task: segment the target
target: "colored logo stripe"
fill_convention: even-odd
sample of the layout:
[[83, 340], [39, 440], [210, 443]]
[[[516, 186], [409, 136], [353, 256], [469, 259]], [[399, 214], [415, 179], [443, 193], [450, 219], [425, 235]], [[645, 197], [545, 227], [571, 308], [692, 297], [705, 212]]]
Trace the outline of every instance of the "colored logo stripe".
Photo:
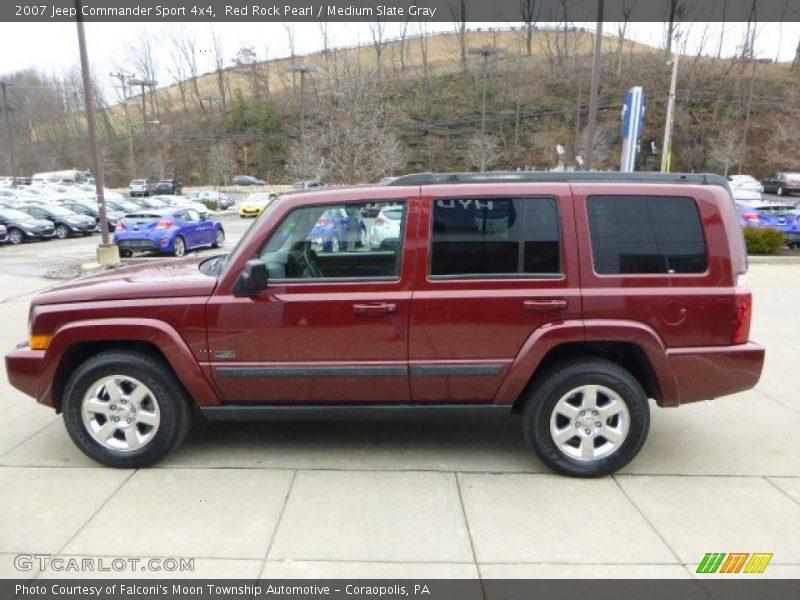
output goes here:
[[753, 554], [745, 569], [744, 573], [763, 573], [773, 556], [773, 553], [757, 553]]
[[763, 573], [773, 556], [773, 553], [732, 553], [728, 554], [724, 553], [706, 553], [703, 559], [698, 566], [696, 572], [708, 574], [719, 573], [733, 574], [742, 572], [743, 567], [745, 573], [755, 574]]

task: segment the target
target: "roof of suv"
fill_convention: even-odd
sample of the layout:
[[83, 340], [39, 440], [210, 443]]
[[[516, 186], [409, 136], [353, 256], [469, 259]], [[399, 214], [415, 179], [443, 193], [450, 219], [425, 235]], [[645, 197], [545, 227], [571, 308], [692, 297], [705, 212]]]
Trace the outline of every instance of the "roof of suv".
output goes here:
[[406, 186], [467, 183], [511, 183], [534, 182], [594, 182], [681, 183], [711, 185], [716, 185], [729, 189], [728, 181], [722, 176], [714, 174], [639, 172], [628, 173], [622, 172], [542, 172], [520, 171], [495, 171], [479, 173], [474, 172], [450, 173], [420, 173], [401, 176], [383, 184], [387, 186]]

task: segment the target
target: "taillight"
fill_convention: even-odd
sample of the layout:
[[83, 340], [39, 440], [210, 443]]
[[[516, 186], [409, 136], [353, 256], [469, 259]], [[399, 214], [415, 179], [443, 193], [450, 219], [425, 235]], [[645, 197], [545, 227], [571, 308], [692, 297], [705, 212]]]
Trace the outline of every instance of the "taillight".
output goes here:
[[734, 316], [732, 324], [731, 344], [741, 344], [746, 343], [749, 339], [752, 311], [752, 294], [748, 288], [736, 289], [734, 301]]
[[375, 221], [375, 225], [381, 227], [379, 226], [383, 226], [387, 224], [387, 222], [384, 218], [379, 216]]
[[756, 213], [750, 212], [746, 213], [744, 213], [743, 217], [747, 222], [752, 223], [759, 223], [760, 221], [759, 217]]
[[126, 229], [125, 223], [124, 223], [122, 219], [118, 220], [115, 229], [117, 231], [122, 231]]
[[168, 229], [174, 226], [174, 222], [168, 219], [164, 219], [164, 220], [159, 221], [156, 226], [156, 229], [160, 230], [164, 229]]

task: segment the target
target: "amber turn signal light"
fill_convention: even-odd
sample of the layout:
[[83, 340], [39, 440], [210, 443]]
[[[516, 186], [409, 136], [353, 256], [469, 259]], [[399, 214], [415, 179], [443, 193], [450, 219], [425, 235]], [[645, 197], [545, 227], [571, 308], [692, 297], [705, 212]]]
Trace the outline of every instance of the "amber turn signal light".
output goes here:
[[34, 350], [46, 350], [49, 346], [52, 339], [52, 335], [46, 334], [36, 334], [30, 336], [30, 348]]

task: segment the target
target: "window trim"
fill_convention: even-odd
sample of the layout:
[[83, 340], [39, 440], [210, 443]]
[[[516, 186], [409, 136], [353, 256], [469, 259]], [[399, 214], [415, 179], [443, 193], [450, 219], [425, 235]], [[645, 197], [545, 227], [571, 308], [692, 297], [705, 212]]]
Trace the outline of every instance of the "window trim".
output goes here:
[[373, 200], [349, 200], [332, 204], [310, 204], [302, 205], [292, 208], [276, 225], [266, 238], [264, 242], [253, 258], [261, 258], [262, 253], [269, 241], [282, 224], [296, 211], [316, 207], [342, 207], [355, 204], [365, 206], [369, 204], [402, 204], [404, 208], [404, 218], [401, 226], [396, 275], [375, 277], [328, 277], [301, 279], [297, 278], [272, 278], [268, 280], [267, 289], [273, 283], [284, 285], [317, 285], [327, 282], [337, 283], [360, 282], [398, 282], [402, 281], [405, 250], [406, 233], [410, 210], [410, 201], [408, 197], [399, 199]]
[[[708, 252], [709, 247], [705, 228], [703, 224], [703, 218], [698, 200], [692, 196], [678, 195], [640, 194], [594, 194], [585, 196], [585, 206], [588, 237], [588, 248], [590, 253], [592, 272], [593, 276], [600, 278], [662, 278], [669, 277], [696, 278], [700, 279], [709, 275], [711, 267], [711, 262]], [[596, 270], [596, 266], [592, 232], [589, 211], [589, 202], [591, 198], [606, 197], [644, 197], [678, 198], [691, 200], [695, 207], [699, 221], [705, 251], [706, 267], [704, 271], [691, 273], [601, 273]]]
[[[467, 196], [463, 195], [456, 196], [436, 197], [432, 198], [428, 232], [428, 251], [426, 275], [427, 280], [432, 282], [439, 281], [467, 280], [471, 281], [480, 280], [528, 280], [532, 279], [541, 280], [557, 280], [566, 278], [564, 267], [565, 258], [564, 253], [564, 244], [563, 223], [560, 197], [551, 194], [510, 196], [493, 194], [487, 195], [476, 195]], [[516, 273], [486, 273], [464, 274], [450, 274], [436, 275], [432, 274], [433, 244], [433, 228], [435, 203], [440, 200], [453, 200], [457, 201], [461, 199], [478, 199], [529, 200], [541, 199], [554, 200], [558, 225], [559, 263], [559, 271], [552, 273], [529, 273], [517, 271]], [[518, 261], [520, 252], [525, 253], [521, 247], [518, 251]], [[524, 245], [525, 240], [517, 240]], [[524, 267], [524, 260], [519, 265]]]

